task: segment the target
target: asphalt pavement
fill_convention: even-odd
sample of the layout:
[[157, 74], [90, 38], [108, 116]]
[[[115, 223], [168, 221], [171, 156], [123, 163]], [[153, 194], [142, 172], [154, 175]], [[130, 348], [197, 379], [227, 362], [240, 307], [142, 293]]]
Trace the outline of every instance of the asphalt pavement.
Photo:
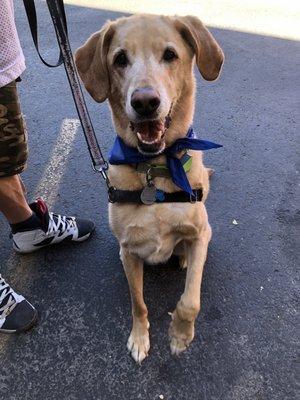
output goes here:
[[[222, 76], [215, 84], [203, 81], [197, 72], [198, 87], [194, 129], [202, 138], [222, 143], [224, 147], [205, 154], [206, 164], [216, 169], [207, 206], [213, 233], [202, 285], [202, 309], [196, 325], [196, 336], [188, 350], [178, 358], [171, 356], [168, 341], [169, 311], [173, 310], [183, 290], [185, 275], [173, 259], [167, 266], [146, 267], [145, 276], [145, 297], [149, 310], [151, 326], [151, 350], [149, 356], [140, 367], [127, 355], [126, 344], [131, 325], [129, 292], [118, 254], [118, 244], [108, 228], [106, 191], [102, 179], [91, 170], [89, 157], [63, 68], [50, 69], [41, 64], [33, 47], [22, 3], [16, 3], [16, 18], [27, 63], [27, 69], [19, 86], [22, 106], [29, 132], [30, 154], [28, 169], [23, 175], [30, 199], [42, 194], [53, 210], [93, 218], [97, 223], [96, 233], [89, 241], [80, 245], [45, 249], [33, 255], [23, 256], [14, 255], [6, 221], [0, 216], [0, 262], [2, 275], [39, 309], [39, 325], [27, 334], [0, 337], [0, 400], [133, 400], [137, 399], [194, 400], [292, 400], [296, 399], [297, 313], [297, 268], [299, 264], [299, 134], [296, 124], [299, 120], [299, 42], [222, 29], [211, 29], [227, 55]], [[107, 19], [115, 19], [119, 13], [67, 5], [71, 44], [74, 50]], [[107, 104], [97, 105], [87, 96], [88, 106], [100, 142], [106, 154], [115, 138]], [[48, 60], [54, 61], [59, 53], [45, 2], [38, 0], [38, 10], [42, 52]]]

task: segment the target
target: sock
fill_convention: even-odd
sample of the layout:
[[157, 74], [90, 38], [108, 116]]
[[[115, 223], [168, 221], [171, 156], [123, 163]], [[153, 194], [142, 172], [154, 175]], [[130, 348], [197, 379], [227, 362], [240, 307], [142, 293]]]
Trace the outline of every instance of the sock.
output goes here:
[[42, 223], [40, 219], [38, 217], [34, 211], [31, 217], [30, 217], [26, 220], [19, 223], [14, 224], [10, 224], [11, 229], [13, 234], [18, 233], [16, 232], [21, 232], [42, 228]]

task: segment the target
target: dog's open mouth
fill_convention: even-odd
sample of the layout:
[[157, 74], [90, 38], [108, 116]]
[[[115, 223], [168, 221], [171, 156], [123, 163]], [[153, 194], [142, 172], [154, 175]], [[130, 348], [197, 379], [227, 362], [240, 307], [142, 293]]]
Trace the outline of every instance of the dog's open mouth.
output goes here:
[[150, 121], [145, 121], [137, 123], [131, 122], [131, 128], [137, 136], [138, 142], [138, 148], [141, 153], [146, 154], [159, 154], [164, 150], [165, 146], [165, 141], [164, 141], [166, 129], [167, 129], [166, 121], [162, 120], [152, 120]]

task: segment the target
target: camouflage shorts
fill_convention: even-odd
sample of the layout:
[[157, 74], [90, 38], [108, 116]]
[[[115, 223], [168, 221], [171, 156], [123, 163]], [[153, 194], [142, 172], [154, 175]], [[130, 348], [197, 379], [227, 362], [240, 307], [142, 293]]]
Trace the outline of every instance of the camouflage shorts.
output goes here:
[[28, 155], [26, 131], [25, 126], [21, 112], [15, 80], [9, 84], [0, 88], [0, 178], [2, 177], [14, 175], [21, 173], [25, 169]]

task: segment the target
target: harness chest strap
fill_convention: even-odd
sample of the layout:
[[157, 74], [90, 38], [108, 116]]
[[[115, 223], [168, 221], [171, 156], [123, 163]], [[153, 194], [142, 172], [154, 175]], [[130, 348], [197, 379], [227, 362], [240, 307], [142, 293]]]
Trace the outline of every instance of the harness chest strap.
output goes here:
[[[152, 204], [170, 203], [185, 202], [193, 203], [197, 202], [201, 202], [203, 197], [203, 189], [197, 189], [193, 190], [193, 195], [183, 191], [179, 191], [171, 193], [167, 193], [161, 190], [156, 189], [155, 194], [155, 199]], [[117, 189], [111, 186], [108, 190], [108, 198], [111, 203], [120, 203], [145, 204], [142, 200], [142, 196], [143, 190], [133, 190], [135, 191]]]

